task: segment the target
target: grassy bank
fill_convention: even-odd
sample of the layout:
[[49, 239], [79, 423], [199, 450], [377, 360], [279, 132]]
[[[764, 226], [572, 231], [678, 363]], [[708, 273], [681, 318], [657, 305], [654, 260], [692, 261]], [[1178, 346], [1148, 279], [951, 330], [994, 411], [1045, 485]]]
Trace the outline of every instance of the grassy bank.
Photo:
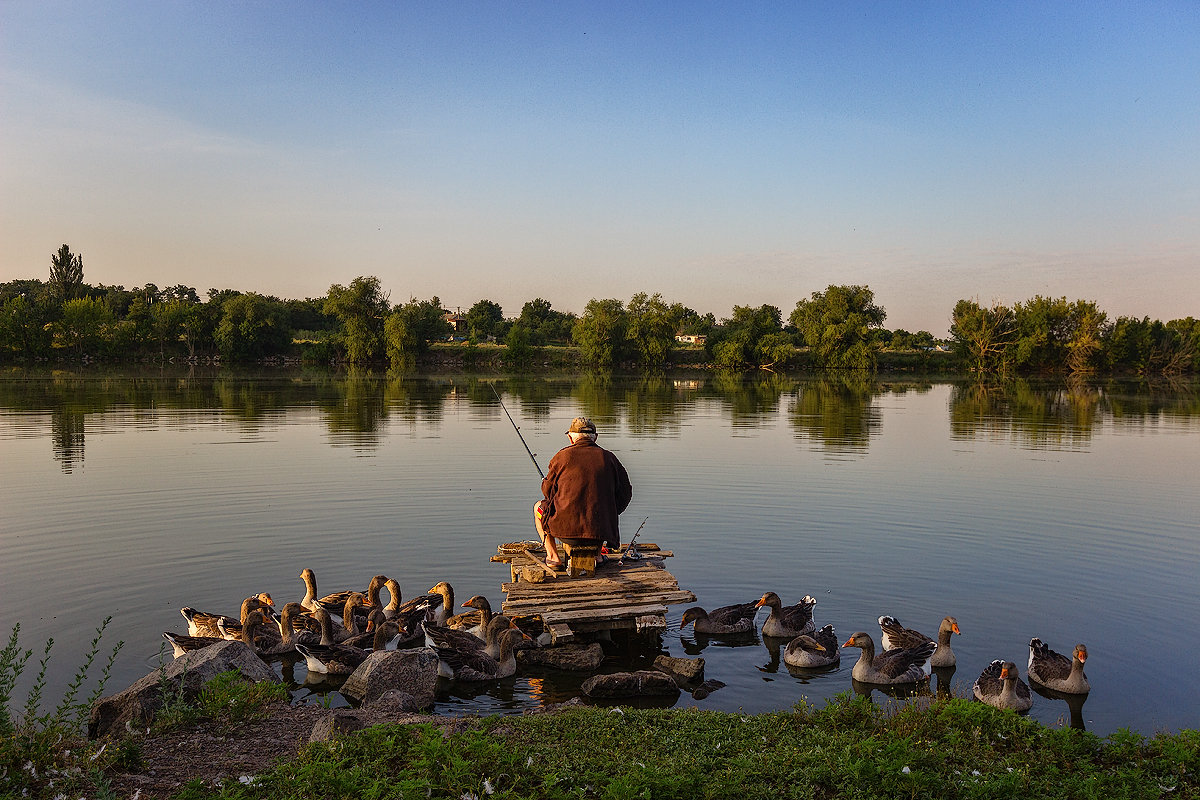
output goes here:
[[354, 736], [309, 746], [270, 773], [214, 789], [193, 782], [177, 795], [182, 798], [380, 798], [385, 797], [492, 798], [773, 798], [1024, 797], [1119, 798], [1200, 797], [1200, 732], [1188, 731], [1146, 739], [1124, 731], [1103, 739], [1072, 729], [1050, 729], [1020, 717], [965, 700], [940, 701], [927, 708], [906, 707], [890, 714], [862, 698], [842, 696], [820, 709], [800, 705], [795, 712], [755, 715], [691, 711], [573, 708], [560, 713], [479, 719], [469, 730], [446, 737], [433, 725], [379, 726]]

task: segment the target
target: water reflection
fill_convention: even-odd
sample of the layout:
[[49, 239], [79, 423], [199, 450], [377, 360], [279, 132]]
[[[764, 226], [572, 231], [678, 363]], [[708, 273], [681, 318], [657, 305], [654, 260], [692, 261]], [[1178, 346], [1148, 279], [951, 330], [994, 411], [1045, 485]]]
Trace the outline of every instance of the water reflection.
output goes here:
[[[1090, 694], [1067, 694], [1043, 687], [1031, 680], [1029, 684], [1031, 689], [1040, 696], [1056, 702], [1064, 702], [1067, 706], [1070, 727], [1079, 730], [1085, 730], [1086, 728], [1082, 712], [1083, 707]], [[1062, 724], [1062, 716], [1060, 715], [1058, 724]]]
[[799, 385], [790, 412], [790, 421], [798, 439], [805, 439], [819, 443], [827, 450], [841, 453], [866, 451], [871, 437], [881, 430], [881, 412], [873, 403], [873, 399], [887, 391], [869, 375], [853, 374], [845, 376], [825, 377]]
[[71, 474], [77, 466], [82, 467], [84, 459], [85, 431], [85, 413], [64, 408], [52, 410], [50, 423], [53, 453], [55, 459], [59, 462], [64, 473]]
[[[39, 375], [11, 369], [0, 382], [0, 409], [49, 412], [55, 457], [66, 473], [82, 465], [87, 417], [116, 410], [175, 409], [216, 409], [251, 434], [293, 408], [317, 407], [332, 440], [365, 449], [376, 448], [390, 419], [415, 427], [440, 423], [448, 403], [463, 403], [485, 420], [498, 415], [497, 391], [517, 398], [512, 412], [519, 420], [546, 421], [561, 401], [571, 400], [606, 428], [624, 427], [636, 437], [676, 438], [700, 401], [716, 400], [734, 428], [754, 427], [779, 414], [783, 395], [793, 396], [785, 412], [797, 440], [811, 442], [832, 453], [864, 454], [884, 427], [879, 397], [929, 392], [931, 384], [917, 380], [883, 381], [866, 374], [825, 375], [803, 379], [772, 373], [752, 375], [721, 373], [683, 378], [658, 375], [619, 376], [603, 373], [574, 377], [515, 375], [494, 378], [429, 376], [348, 371], [342, 374], [301, 372], [272, 375], [200, 374], [194, 367], [174, 375], [96, 376], [58, 372]], [[1009, 441], [1030, 449], [1087, 450], [1099, 425], [1146, 426], [1186, 423], [1200, 416], [1200, 385], [1195, 380], [1151, 383], [1094, 382], [1074, 379], [1060, 384], [1023, 381], [953, 383], [948, 406], [952, 438]]]

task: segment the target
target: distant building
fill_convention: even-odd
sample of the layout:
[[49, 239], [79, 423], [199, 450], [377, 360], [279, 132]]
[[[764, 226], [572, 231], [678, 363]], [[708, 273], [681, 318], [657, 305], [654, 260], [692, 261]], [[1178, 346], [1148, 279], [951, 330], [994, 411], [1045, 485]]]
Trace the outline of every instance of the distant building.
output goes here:
[[707, 335], [683, 334], [678, 334], [674, 337], [676, 341], [681, 343], [702, 346], [706, 345]]
[[467, 318], [460, 313], [446, 311], [443, 318], [452, 326], [454, 334], [466, 334], [468, 330]]

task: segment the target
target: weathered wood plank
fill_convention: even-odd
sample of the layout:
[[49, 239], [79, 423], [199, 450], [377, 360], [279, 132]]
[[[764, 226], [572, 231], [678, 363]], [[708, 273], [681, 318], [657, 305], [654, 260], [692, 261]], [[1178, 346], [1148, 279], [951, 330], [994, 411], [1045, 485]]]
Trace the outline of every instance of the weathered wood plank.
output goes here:
[[561, 623], [546, 624], [546, 630], [550, 633], [553, 644], [564, 644], [573, 641], [574, 637], [574, 633], [572, 629], [569, 625]]
[[625, 606], [635, 603], [658, 603], [669, 605], [695, 602], [696, 598], [692, 592], [685, 590], [677, 590], [670, 592], [655, 592], [618, 596], [610, 596], [595, 595], [569, 599], [531, 599], [519, 601], [506, 601], [502, 603], [502, 614], [526, 614], [582, 608], [604, 609]]
[[638, 604], [601, 610], [591, 609], [580, 609], [563, 611], [545, 612], [541, 613], [544, 623], [548, 625], [553, 623], [605, 619], [630, 618], [648, 614], [666, 614], [666, 606], [659, 604]]
[[635, 619], [635, 629], [640, 633], [665, 630], [666, 626], [665, 616], [653, 614], [640, 616]]

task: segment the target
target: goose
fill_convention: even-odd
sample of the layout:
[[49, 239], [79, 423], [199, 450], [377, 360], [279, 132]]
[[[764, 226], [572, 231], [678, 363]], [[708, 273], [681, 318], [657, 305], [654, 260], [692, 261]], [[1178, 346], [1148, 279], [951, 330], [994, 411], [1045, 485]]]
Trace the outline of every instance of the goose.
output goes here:
[[282, 635], [275, 626], [266, 624], [267, 616], [263, 609], [257, 609], [248, 615], [244, 624], [234, 626], [222, 619], [216, 624], [225, 639], [244, 641], [257, 654], [263, 657], [280, 654], [292, 650], [291, 645], [283, 645]]
[[174, 658], [179, 658], [187, 653], [192, 652], [217, 643], [227, 641], [222, 636], [198, 636], [169, 632], [163, 632], [164, 639], [172, 645]]
[[834, 629], [830, 623], [811, 635], [801, 635], [794, 638], [788, 643], [782, 656], [784, 663], [796, 667], [807, 668], [824, 667], [840, 662], [840, 651]]
[[936, 643], [930, 641], [916, 648], [900, 648], [884, 652], [876, 655], [874, 640], [865, 632], [856, 632], [841, 647], [860, 647], [862, 652], [852, 671], [852, 677], [861, 683], [883, 685], [914, 683], [929, 676], [928, 662], [937, 647]]
[[498, 653], [495, 658], [481, 651], [469, 651], [452, 648], [434, 647], [439, 659], [439, 674], [449, 673], [452, 680], [468, 682], [479, 682], [509, 677], [516, 673], [516, 662], [513, 648], [514, 642], [530, 638], [515, 627], [503, 631], [498, 637]]
[[220, 636], [217, 626], [218, 620], [225, 619], [229, 623], [243, 624], [247, 615], [256, 608], [274, 607], [274, 602], [269, 593], [262, 592], [243, 600], [239, 617], [235, 620], [225, 615], [209, 612], [198, 611], [191, 607], [184, 607], [180, 609], [180, 613], [188, 623], [188, 636], [213, 637]]
[[1034, 637], [1030, 642], [1030, 653], [1028, 667], [1028, 675], [1030, 680], [1047, 688], [1067, 694], [1085, 694], [1090, 692], [1090, 685], [1083, 670], [1088, 655], [1086, 645], [1076, 644], [1071, 659], [1052, 650], [1038, 638]]
[[318, 598], [315, 572], [309, 568], [304, 568], [300, 575], [306, 586], [306, 592], [304, 598], [300, 601], [302, 606], [311, 611], [315, 611], [318, 606], [323, 606], [332, 613], [340, 615], [344, 612], [344, 606], [353, 594], [360, 594], [373, 598], [375, 603], [378, 603], [379, 590], [385, 586], [388, 577], [381, 575], [374, 576], [365, 592], [357, 592], [351, 589], [341, 590]]
[[[400, 635], [397, 623], [387, 620], [381, 608], [373, 608], [368, 617], [366, 631], [346, 639], [344, 643], [348, 645], [363, 648], [370, 647], [377, 650], [388, 649], [394, 649]], [[383, 639], [377, 647], [376, 643], [377, 637]]]
[[688, 608], [684, 613], [680, 625], [680, 631], [689, 624], [693, 624], [695, 633], [725, 635], [748, 633], [753, 632], [755, 625], [755, 616], [759, 606], [755, 603], [742, 603], [717, 608], [708, 613], [701, 607]]
[[466, 630], [482, 640], [485, 636], [486, 627], [493, 615], [490, 603], [486, 598], [480, 595], [475, 595], [462, 603], [463, 607], [467, 607], [475, 609], [452, 616], [447, 620], [447, 627], [453, 629]]
[[810, 635], [816, 630], [812, 617], [812, 612], [817, 602], [815, 598], [806, 595], [799, 603], [784, 608], [778, 595], [773, 592], [766, 592], [754, 606], [770, 608], [770, 614], [762, 626], [762, 635], [780, 638], [793, 638], [800, 635]]
[[[295, 630], [295, 623], [304, 617], [307, 612], [299, 602], [292, 602], [286, 603], [282, 610], [281, 621], [281, 635], [283, 641], [288, 643], [293, 651], [296, 644], [319, 644], [321, 640], [321, 635], [305, 628], [299, 630]], [[325, 617], [329, 627], [329, 640], [332, 644], [332, 625], [326, 612]]]
[[453, 613], [454, 605], [454, 591], [452, 586], [446, 581], [441, 581], [427, 591], [432, 594], [440, 595], [442, 599], [442, 605], [434, 611], [434, 622], [438, 625], [444, 626]]
[[313, 673], [331, 675], [349, 675], [370, 655], [372, 651], [340, 643], [331, 645], [314, 645], [296, 644], [296, 651], [305, 658], [308, 671]]
[[[918, 631], [903, 627], [896, 618], [889, 616], [879, 616], [878, 621], [882, 635], [881, 641], [884, 651], [900, 648], [913, 648], [934, 640]], [[952, 635], [961, 634], [956, 618], [947, 615], [940, 623], [937, 641], [938, 646], [931, 660], [931, 668], [947, 668], [956, 666], [956, 658], [950, 644]]]
[[980, 675], [973, 686], [973, 693], [976, 699], [1000, 709], [1007, 709], [1022, 713], [1027, 711], [1032, 707], [1033, 701], [1029, 687], [1019, 677], [1017, 666], [1011, 661], [1005, 662], [995, 659]]
[[503, 631], [516, 628], [515, 622], [505, 615], [494, 615], [490, 621], [483, 640], [468, 632], [425, 623], [421, 626], [426, 646], [432, 648], [455, 649], [465, 651], [483, 651], [495, 659], [499, 654], [498, 640]]

